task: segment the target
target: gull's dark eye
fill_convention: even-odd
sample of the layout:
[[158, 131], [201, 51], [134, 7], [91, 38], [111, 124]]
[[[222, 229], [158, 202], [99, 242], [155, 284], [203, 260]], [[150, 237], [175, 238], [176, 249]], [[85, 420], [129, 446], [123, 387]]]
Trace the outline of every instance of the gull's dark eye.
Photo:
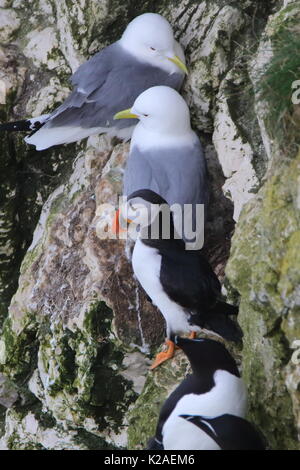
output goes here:
[[149, 48], [153, 51], [156, 51], [156, 49], [152, 47]]
[[148, 117], [150, 115], [146, 114], [143, 114], [144, 117]]

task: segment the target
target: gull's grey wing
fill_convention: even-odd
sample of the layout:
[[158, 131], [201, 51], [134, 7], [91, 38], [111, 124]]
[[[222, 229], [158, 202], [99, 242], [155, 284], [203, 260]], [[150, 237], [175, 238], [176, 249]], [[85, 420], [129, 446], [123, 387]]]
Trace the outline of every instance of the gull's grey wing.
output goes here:
[[[139, 189], [150, 189], [158, 194], [166, 200], [170, 206], [174, 204], [180, 204], [180, 208], [173, 208], [175, 229], [180, 237], [189, 242], [196, 243], [192, 249], [199, 249], [203, 243], [203, 238], [199, 238], [203, 232], [203, 225], [209, 199], [209, 189], [206, 162], [200, 141], [197, 138], [193, 146], [164, 149], [155, 148], [142, 152], [135, 145], [131, 151], [125, 172], [124, 181], [124, 195], [128, 196]], [[204, 214], [200, 213], [200, 220], [197, 216], [196, 208], [197, 204], [204, 204]], [[181, 208], [185, 203], [190, 206]], [[194, 237], [197, 232], [198, 236]]]
[[150, 163], [145, 154], [140, 152], [135, 146], [130, 153], [129, 157], [127, 161], [123, 181], [123, 195], [128, 196], [134, 192], [141, 189], [151, 189], [156, 192], [157, 192], [154, 188], [158, 189], [154, 182], [152, 180], [152, 169]]
[[71, 79], [74, 88], [72, 92], [63, 104], [51, 114], [45, 127], [78, 126], [83, 128], [98, 127], [111, 127], [126, 128], [137, 122], [132, 120], [113, 120], [114, 114], [123, 109], [131, 107], [136, 99], [144, 90], [157, 85], [166, 85], [176, 89], [180, 88], [184, 77], [182, 73], [169, 74], [163, 70], [140, 62], [122, 48], [118, 43], [114, 43], [98, 53], [81, 66], [74, 74]]
[[124, 182], [124, 194], [127, 196], [133, 192], [142, 189], [150, 189], [156, 192], [167, 201], [169, 205], [177, 203], [181, 205], [186, 204], [207, 204], [209, 197], [208, 178], [205, 157], [200, 141], [198, 139], [193, 146], [176, 148], [162, 149], [153, 148], [153, 149], [141, 152], [138, 147], [134, 146], [129, 157], [125, 171]]

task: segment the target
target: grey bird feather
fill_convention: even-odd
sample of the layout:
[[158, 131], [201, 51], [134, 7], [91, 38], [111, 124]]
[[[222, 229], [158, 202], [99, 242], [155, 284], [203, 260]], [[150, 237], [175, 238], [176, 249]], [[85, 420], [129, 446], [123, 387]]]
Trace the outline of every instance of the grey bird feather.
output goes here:
[[114, 121], [113, 117], [117, 111], [130, 106], [135, 99], [146, 89], [156, 85], [166, 85], [179, 90], [183, 80], [183, 73], [170, 74], [164, 70], [139, 61], [133, 56], [124, 50], [119, 43], [114, 43], [98, 53], [81, 66], [74, 74], [71, 79], [74, 89], [72, 93], [62, 105], [50, 115], [45, 128], [73, 125], [85, 128], [96, 127], [112, 127], [125, 128], [137, 123], [137, 121], [127, 120]]
[[171, 205], [176, 203], [181, 205], [188, 204], [203, 204], [207, 205], [209, 200], [209, 188], [206, 162], [200, 141], [196, 140], [192, 147], [184, 147], [161, 149], [154, 148], [150, 150], [141, 151], [137, 146], [133, 147], [130, 154], [125, 171], [123, 193], [127, 196], [136, 191], [142, 189], [149, 189], [160, 195]]
[[[173, 73], [150, 63], [140, 60], [124, 48], [119, 40], [96, 54], [78, 68], [70, 80], [73, 86], [73, 90], [62, 105], [49, 114], [34, 118], [0, 125], [0, 130], [10, 131], [31, 131], [30, 135], [24, 138], [26, 142], [36, 146], [37, 150], [42, 150], [58, 144], [75, 142], [93, 134], [106, 133], [128, 140], [138, 120], [127, 120], [115, 121], [113, 117], [117, 111], [130, 106], [141, 93], [152, 86], [163, 85], [179, 90], [184, 79], [184, 73], [179, 69]], [[184, 60], [184, 55], [180, 45], [174, 40], [174, 46], [178, 56]]]

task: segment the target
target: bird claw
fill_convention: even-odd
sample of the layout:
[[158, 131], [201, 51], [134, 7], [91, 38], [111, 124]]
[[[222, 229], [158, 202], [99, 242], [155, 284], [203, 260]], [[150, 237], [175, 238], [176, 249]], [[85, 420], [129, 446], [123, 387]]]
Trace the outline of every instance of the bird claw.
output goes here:
[[175, 344], [171, 341], [166, 341], [166, 343], [168, 347], [167, 351], [160, 352], [156, 357], [153, 363], [150, 368], [150, 370], [153, 370], [163, 363], [170, 359], [174, 357], [175, 348]]

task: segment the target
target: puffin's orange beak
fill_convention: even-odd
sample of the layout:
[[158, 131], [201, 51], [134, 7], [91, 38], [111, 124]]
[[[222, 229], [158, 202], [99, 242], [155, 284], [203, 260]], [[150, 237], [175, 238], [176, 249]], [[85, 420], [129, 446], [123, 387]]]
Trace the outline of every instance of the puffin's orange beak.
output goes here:
[[[120, 209], [116, 210], [112, 224], [112, 231], [115, 235], [119, 235], [120, 233], [124, 233], [127, 231], [127, 227], [125, 228], [122, 227], [120, 223]], [[125, 221], [129, 224], [132, 222], [129, 218]]]
[[118, 208], [115, 213], [112, 224], [112, 231], [115, 235], [119, 235], [121, 232], [125, 231], [120, 225], [120, 221], [119, 219], [120, 215], [120, 211]]

